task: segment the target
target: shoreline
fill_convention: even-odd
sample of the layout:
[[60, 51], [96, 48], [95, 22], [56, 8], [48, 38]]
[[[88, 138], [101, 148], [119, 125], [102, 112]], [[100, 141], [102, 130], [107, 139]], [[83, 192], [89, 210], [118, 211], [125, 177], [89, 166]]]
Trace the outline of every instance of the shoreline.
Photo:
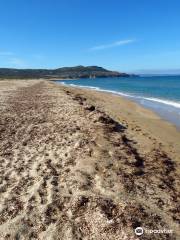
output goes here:
[[[142, 100], [147, 98], [140, 97], [136, 97], [132, 95], [132, 96], [127, 94], [118, 92], [111, 90], [99, 89], [96, 87], [87, 86], [82, 86], [74, 85], [74, 86], [66, 84], [60, 82], [60, 84], [64, 86], [77, 88], [81, 89], [85, 89], [110, 94], [114, 96], [116, 96], [127, 99], [128, 100], [137, 104], [143, 108], [147, 109], [150, 111], [151, 111], [162, 119], [162, 121], [165, 121], [173, 125], [177, 130], [178, 131], [180, 131], [180, 124], [178, 120], [172, 119], [174, 118], [170, 116], [168, 112], [163, 112], [162, 109], [161, 105], [162, 105], [162, 101], [156, 101], [149, 99], [147, 100], [151, 102], [150, 104], [141, 103]], [[173, 108], [175, 107], [164, 103], [163, 104], [163, 105], [167, 106], [167, 110], [168, 108]], [[53, 80], [53, 82], [58, 83], [58, 80]], [[172, 114], [171, 112], [170, 114]]]
[[[121, 97], [112, 95], [106, 93], [74, 88], [69, 86], [63, 86], [54, 82], [45, 80], [23, 81], [0, 81], [0, 169], [1, 173], [0, 184], [0, 239], [16, 239], [19, 234], [25, 239], [33, 238], [42, 240], [47, 239], [85, 239], [90, 240], [92, 236], [97, 240], [120, 239], [137, 240], [134, 230], [139, 226], [145, 229], [173, 230], [167, 235], [168, 239], [179, 239], [180, 235], [178, 221], [178, 203], [180, 168], [180, 133], [170, 124], [162, 120], [151, 111], [142, 107], [135, 103]], [[163, 240], [165, 236], [161, 233], [150, 235], [145, 232], [141, 239], [148, 239]]]
[[[171, 136], [176, 136], [177, 141], [180, 140], [180, 132], [176, 125], [164, 119], [151, 109], [145, 107], [134, 101], [123, 96], [118, 95], [111, 93], [100, 91], [94, 89], [82, 88], [75, 86], [63, 85], [59, 85], [64, 89], [69, 89], [76, 94], [79, 94], [85, 97], [88, 97], [91, 103], [96, 102], [99, 106], [101, 110], [101, 108], [117, 120], [121, 119], [121, 113], [128, 123], [130, 117], [133, 118], [132, 122], [136, 120], [138, 125], [143, 125], [143, 127], [148, 128], [149, 131], [155, 135], [158, 131], [157, 135], [161, 134], [160, 138], [163, 142], [164, 137], [168, 142], [168, 139], [171, 139]], [[166, 129], [167, 133], [166, 135], [164, 132], [160, 133], [159, 129]], [[117, 106], [123, 104], [123, 113], [121, 107]], [[55, 81], [54, 83], [58, 85]], [[120, 121], [123, 122], [123, 120]], [[180, 155], [180, 149], [179, 152]], [[180, 144], [179, 145], [180, 148]]]

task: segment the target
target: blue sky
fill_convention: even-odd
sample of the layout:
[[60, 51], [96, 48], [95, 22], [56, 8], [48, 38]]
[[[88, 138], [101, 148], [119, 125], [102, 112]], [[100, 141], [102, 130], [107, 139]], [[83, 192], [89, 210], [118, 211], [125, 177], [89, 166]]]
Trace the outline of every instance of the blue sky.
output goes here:
[[144, 71], [169, 71], [180, 69], [180, 0], [85, 0], [1, 0], [0, 5], [1, 12], [0, 17], [0, 67], [31, 68], [55, 68], [64, 66], [87, 65], [97, 65], [116, 70], [129, 72]]

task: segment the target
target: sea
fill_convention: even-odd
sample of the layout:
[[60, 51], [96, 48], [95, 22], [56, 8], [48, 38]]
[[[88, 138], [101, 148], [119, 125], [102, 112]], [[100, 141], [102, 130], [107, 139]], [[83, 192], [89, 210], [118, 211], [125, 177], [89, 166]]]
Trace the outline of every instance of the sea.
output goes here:
[[127, 77], [107, 78], [81, 79], [64, 81], [62, 80], [57, 80], [58, 83], [65, 85], [69, 85], [74, 87], [78, 87], [111, 93], [112, 94], [123, 96], [147, 108], [152, 110], [158, 114], [162, 118], [172, 123], [180, 130], [180, 76], [149, 76], [137, 76]]

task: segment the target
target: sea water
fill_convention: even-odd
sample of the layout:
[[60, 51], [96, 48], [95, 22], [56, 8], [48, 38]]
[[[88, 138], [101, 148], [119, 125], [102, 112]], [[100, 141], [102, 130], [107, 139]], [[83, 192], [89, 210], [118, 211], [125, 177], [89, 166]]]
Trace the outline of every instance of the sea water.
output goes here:
[[136, 76], [132, 77], [105, 78], [84, 79], [70, 80], [66, 81], [58, 80], [59, 83], [68, 85], [75, 86], [92, 89], [100, 91], [103, 91], [126, 97], [138, 103], [143, 106], [152, 110], [157, 113], [163, 118], [169, 121], [175, 125], [180, 129], [180, 76]]

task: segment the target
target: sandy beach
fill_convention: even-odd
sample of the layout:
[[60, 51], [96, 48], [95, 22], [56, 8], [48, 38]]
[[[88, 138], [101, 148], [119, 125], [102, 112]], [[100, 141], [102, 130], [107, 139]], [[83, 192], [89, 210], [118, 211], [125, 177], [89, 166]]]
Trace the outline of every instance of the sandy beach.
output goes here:
[[[162, 119], [152, 112], [124, 98], [101, 92], [62, 86], [52, 81], [38, 80], [7, 80], [0, 82], [0, 232], [0, 240], [8, 239], [77, 240], [122, 240], [151, 239], [155, 240], [168, 239], [180, 239], [179, 223], [180, 183], [180, 132], [172, 125]], [[144, 234], [139, 237], [135, 235], [134, 230], [137, 226], [144, 229]], [[170, 233], [149, 233], [145, 230], [170, 230]]]

